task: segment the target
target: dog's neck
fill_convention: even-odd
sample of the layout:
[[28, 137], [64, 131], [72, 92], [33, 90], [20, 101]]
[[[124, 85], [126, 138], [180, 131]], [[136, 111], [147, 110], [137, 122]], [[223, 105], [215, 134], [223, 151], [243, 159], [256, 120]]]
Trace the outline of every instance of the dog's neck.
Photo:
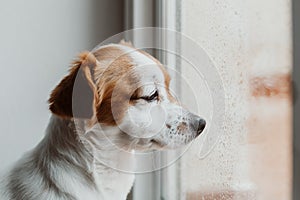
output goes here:
[[[134, 178], [133, 174], [122, 172], [120, 170], [126, 171], [132, 169], [133, 165], [133, 155], [126, 152], [124, 154], [118, 150], [111, 140], [107, 140], [106, 136], [110, 134], [112, 140], [118, 140], [118, 137], [113, 136], [121, 135], [113, 128], [95, 126], [89, 129], [86, 128], [86, 121], [84, 120], [63, 119], [54, 115], [53, 115], [50, 120], [47, 130], [47, 134], [43, 140], [36, 149], [35, 155], [39, 155], [38, 160], [43, 160], [47, 163], [51, 163], [54, 170], [62, 169], [66, 170], [61, 175], [66, 179], [71, 178], [74, 183], [68, 183], [71, 191], [75, 189], [81, 188], [82, 185], [88, 185], [88, 188], [93, 188], [93, 192], [97, 193], [103, 197], [103, 199], [125, 199], [133, 183]], [[75, 181], [73, 175], [77, 177]], [[61, 180], [57, 177], [58, 179], [53, 181]], [[76, 185], [76, 181], [78, 181], [78, 185]], [[65, 177], [69, 175], [71, 177]]]

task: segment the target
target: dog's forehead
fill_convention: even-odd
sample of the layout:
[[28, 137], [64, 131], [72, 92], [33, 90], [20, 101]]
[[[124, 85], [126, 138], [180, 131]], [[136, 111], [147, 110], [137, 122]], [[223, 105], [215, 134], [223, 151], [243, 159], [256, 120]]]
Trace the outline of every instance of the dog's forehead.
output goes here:
[[164, 75], [162, 70], [160, 66], [159, 67], [159, 62], [156, 60], [151, 56], [145, 52], [125, 46], [120, 47], [124, 52], [125, 55], [129, 57], [134, 67], [135, 74], [136, 74], [140, 77], [140, 81], [142, 82], [149, 83], [153, 82], [162, 84], [164, 81]]
[[162, 84], [165, 79], [165, 74], [161, 65], [158, 60], [157, 60], [150, 55], [143, 51], [136, 49], [132, 47], [118, 44], [111, 44], [109, 45], [103, 46], [98, 49], [94, 53], [99, 62], [101, 66], [105, 68], [109, 66], [112, 68], [117, 68], [116, 71], [121, 72], [125, 72], [123, 73], [134, 71], [141, 81], [146, 82], [157, 82]]
[[[98, 66], [95, 72], [96, 81], [99, 88], [105, 88], [104, 84], [105, 85], [110, 85], [109, 89], [117, 85], [121, 88], [132, 91], [136, 90], [137, 96], [142, 96], [152, 94], [156, 89], [161, 90], [160, 92], [161, 94], [165, 93], [167, 95], [169, 89], [170, 77], [162, 64], [152, 56], [145, 52], [135, 48], [118, 44], [111, 44], [109, 45], [103, 46], [99, 49], [93, 52], [96, 57], [98, 61]], [[137, 90], [137, 88], [141, 88]]]

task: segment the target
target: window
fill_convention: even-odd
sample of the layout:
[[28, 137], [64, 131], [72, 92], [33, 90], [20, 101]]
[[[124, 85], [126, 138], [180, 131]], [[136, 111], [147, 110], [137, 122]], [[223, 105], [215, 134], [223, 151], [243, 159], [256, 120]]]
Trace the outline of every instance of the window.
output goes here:
[[[163, 51], [153, 52], [166, 66], [172, 66], [175, 71], [175, 87], [183, 103], [200, 114], [204, 114], [210, 121], [210, 125], [215, 122], [214, 117], [223, 112], [222, 109], [216, 109], [216, 105], [224, 103], [224, 121], [218, 121], [215, 129], [209, 128], [204, 138], [197, 139], [178, 161], [162, 170], [138, 176], [133, 193], [133, 199], [209, 199], [291, 199], [292, 169], [292, 115], [291, 90], [290, 86], [292, 61], [291, 16], [291, 4], [290, 0], [264, 1], [252, 0], [242, 1], [210, 1], [206, 0], [166, 1], [135, 1], [126, 1], [133, 12], [131, 27], [126, 28], [139, 28], [149, 26], [157, 26], [180, 32], [173, 37], [163, 30], [156, 35], [154, 41], [159, 40], [168, 49], [174, 50], [178, 55]], [[206, 64], [216, 69], [221, 81], [224, 94], [223, 99], [215, 103], [212, 89], [217, 85], [210, 85], [206, 82], [212, 81], [207, 73], [211, 73], [200, 63], [193, 68], [188, 60], [184, 59], [182, 55], [191, 55], [190, 59], [198, 55], [190, 45], [186, 44], [186, 40], [191, 40], [204, 52], [200, 62], [206, 59], [212, 65]], [[160, 153], [159, 159], [166, 160], [174, 154], [178, 155], [183, 152]], [[197, 75], [197, 70], [203, 75]]]

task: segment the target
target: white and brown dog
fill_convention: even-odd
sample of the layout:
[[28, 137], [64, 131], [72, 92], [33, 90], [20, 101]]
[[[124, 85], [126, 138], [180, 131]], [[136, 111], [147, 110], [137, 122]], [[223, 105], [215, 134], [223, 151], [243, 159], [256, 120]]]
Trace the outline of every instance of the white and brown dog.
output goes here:
[[123, 156], [119, 149], [123, 149], [127, 152], [136, 149], [141, 151], [151, 149], [180, 147], [190, 142], [200, 134], [205, 127], [205, 121], [198, 116], [193, 114], [182, 108], [171, 94], [169, 87], [170, 78], [166, 70], [160, 62], [145, 52], [134, 48], [126, 43], [121, 43], [102, 46], [91, 52], [82, 53], [72, 66], [69, 73], [58, 85], [53, 91], [49, 99], [50, 109], [53, 113], [44, 138], [35, 148], [18, 162], [3, 181], [3, 195], [0, 200], [94, 200], [98, 199], [119, 200], [125, 199], [134, 181], [134, 174], [124, 173], [109, 167], [125, 165], [134, 168], [134, 156]]

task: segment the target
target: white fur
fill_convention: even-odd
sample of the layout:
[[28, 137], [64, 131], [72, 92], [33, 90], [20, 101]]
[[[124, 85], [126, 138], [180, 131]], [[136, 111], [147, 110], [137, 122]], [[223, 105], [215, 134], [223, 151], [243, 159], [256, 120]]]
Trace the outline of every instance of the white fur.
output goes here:
[[[66, 167], [65, 163], [57, 161], [49, 161], [49, 170], [51, 172], [51, 179], [55, 181], [55, 183], [59, 189], [66, 193], [71, 194], [74, 199], [82, 200], [117, 199], [125, 199], [132, 186], [134, 180], [134, 176], [131, 172], [123, 172], [118, 169], [114, 169], [114, 167], [122, 167], [121, 165], [125, 166], [129, 169], [133, 169], [134, 165], [133, 154], [120, 152], [113, 144], [108, 142], [105, 135], [109, 135], [112, 140], [118, 140], [117, 135], [117, 131], [110, 127], [92, 127], [92, 130], [82, 125], [84, 123], [75, 123], [77, 131], [82, 131], [79, 138], [84, 145], [86, 150], [93, 157], [92, 162], [87, 163], [87, 171], [91, 173], [95, 181], [96, 188], [92, 187], [84, 181], [81, 175], [76, 169], [71, 166]], [[32, 197], [30, 199], [36, 199], [55, 200], [65, 199], [51, 190], [43, 190], [43, 176], [33, 172], [38, 169], [32, 168], [29, 176], [22, 173], [17, 176], [26, 187], [26, 190], [30, 191], [26, 194]], [[67, 131], [65, 126], [58, 117], [52, 116], [50, 124], [47, 129], [47, 134], [54, 134], [52, 131], [62, 131], [56, 134], [63, 134]], [[5, 177], [2, 186], [1, 200], [6, 200], [11, 199], [9, 192], [3, 192], [9, 185], [10, 177]], [[22, 160], [17, 163], [17, 166], [22, 166], [26, 167], [26, 162], [32, 159], [34, 153], [30, 151]], [[37, 194], [29, 194], [33, 191]], [[57, 127], [54, 129], [51, 127], [53, 126]], [[15, 174], [11, 174], [13, 177]]]

